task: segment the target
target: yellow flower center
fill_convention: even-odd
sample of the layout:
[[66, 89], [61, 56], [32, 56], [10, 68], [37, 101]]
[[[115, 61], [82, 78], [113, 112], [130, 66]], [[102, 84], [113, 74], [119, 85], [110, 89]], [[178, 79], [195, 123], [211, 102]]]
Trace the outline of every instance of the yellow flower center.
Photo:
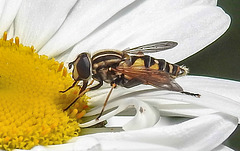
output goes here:
[[69, 105], [77, 96], [80, 88], [77, 86], [65, 93], [59, 93], [60, 90], [63, 90], [70, 86], [73, 82], [72, 78], [63, 65], [63, 63], [59, 63], [53, 59], [49, 59], [46, 55], [39, 56], [35, 51], [33, 47], [26, 47], [19, 43], [19, 39], [15, 37], [15, 43], [13, 39], [7, 40], [7, 33], [4, 33], [3, 37], [0, 41], [0, 149], [4, 149], [9, 150], [17, 148], [22, 149], [29, 149], [38, 144], [43, 145], [59, 144], [64, 143], [72, 137], [80, 135], [80, 129], [77, 122], [81, 122], [80, 118], [86, 113], [88, 96], [84, 96], [79, 99], [77, 103], [66, 112], [63, 112], [63, 108]]

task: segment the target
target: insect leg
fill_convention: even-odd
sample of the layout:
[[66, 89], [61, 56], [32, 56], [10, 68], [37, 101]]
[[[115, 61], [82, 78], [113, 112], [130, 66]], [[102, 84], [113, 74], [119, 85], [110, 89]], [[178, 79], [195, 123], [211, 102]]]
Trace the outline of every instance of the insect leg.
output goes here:
[[75, 99], [69, 106], [62, 110], [64, 111], [68, 110], [77, 100], [87, 92], [91, 89], [86, 89], [81, 93], [79, 94], [77, 98], [75, 98]]
[[92, 81], [87, 85], [89, 86], [93, 84], [94, 80], [90, 80]]
[[90, 88], [90, 90], [94, 90], [98, 89], [103, 85], [103, 81], [97, 81], [100, 82], [96, 85]]
[[62, 110], [64, 111], [68, 110], [76, 101], [88, 91], [91, 89], [86, 89], [87, 85], [88, 85], [88, 81], [86, 80], [84, 80], [83, 83], [83, 85], [81, 89], [77, 98], [75, 98], [73, 102], [64, 109]]
[[79, 95], [87, 88], [88, 84], [88, 80], [83, 80], [83, 85], [79, 93]]
[[61, 91], [58, 92], [63, 93], [64, 93], [71, 89], [72, 88], [76, 85], [78, 81], [75, 81], [70, 87], [65, 90]]
[[102, 115], [106, 106], [110, 96], [113, 90], [117, 85], [114, 83], [113, 83], [111, 88], [104, 103], [103, 107], [100, 113], [96, 119], [96, 120], [100, 120], [99, 119]]
[[201, 95], [200, 94], [196, 94], [194, 93], [182, 91], [181, 93], [188, 95], [194, 96], [198, 98], [200, 98]]

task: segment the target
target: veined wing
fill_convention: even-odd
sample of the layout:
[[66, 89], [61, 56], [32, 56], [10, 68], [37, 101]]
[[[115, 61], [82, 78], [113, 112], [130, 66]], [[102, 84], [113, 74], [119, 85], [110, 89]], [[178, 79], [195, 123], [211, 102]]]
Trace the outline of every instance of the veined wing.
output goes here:
[[133, 54], [137, 54], [139, 52], [148, 53], [152, 53], [162, 51], [173, 48], [173, 47], [177, 46], [178, 43], [177, 42], [169, 41], [161, 41], [163, 42], [158, 42], [144, 45], [133, 48], [129, 48], [122, 51], [125, 51], [126, 53]]
[[169, 76], [170, 75], [166, 72], [154, 69], [147, 68], [141, 67], [122, 67], [120, 66], [115, 69], [111, 69], [115, 71], [123, 74], [130, 78], [140, 80], [143, 84], [150, 85], [151, 85], [160, 89], [174, 91], [182, 92], [183, 90], [181, 86], [175, 82], [175, 80]]

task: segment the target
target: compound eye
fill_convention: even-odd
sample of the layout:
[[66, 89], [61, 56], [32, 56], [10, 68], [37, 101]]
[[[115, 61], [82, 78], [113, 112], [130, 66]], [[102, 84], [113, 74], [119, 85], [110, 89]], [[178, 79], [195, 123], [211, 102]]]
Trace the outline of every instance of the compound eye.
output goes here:
[[74, 80], [76, 81], [83, 80], [88, 80], [91, 76], [91, 71], [92, 67], [90, 55], [87, 53], [81, 53], [73, 63], [74, 67], [73, 71], [73, 75], [72, 75]]

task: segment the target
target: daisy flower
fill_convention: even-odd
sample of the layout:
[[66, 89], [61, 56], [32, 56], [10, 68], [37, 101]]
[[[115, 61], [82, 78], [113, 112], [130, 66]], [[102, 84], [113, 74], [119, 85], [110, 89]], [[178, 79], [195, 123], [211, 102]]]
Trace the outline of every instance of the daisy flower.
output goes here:
[[[202, 94], [200, 98], [186, 95], [176, 92], [159, 90], [151, 86], [142, 85], [131, 88], [118, 87], [114, 90], [106, 107], [107, 112], [98, 120], [89, 120], [94, 115], [99, 115], [109, 89], [109, 83], [97, 90], [89, 91], [83, 96], [68, 110], [64, 112], [63, 110], [77, 95], [81, 87], [77, 86], [65, 93], [58, 93], [70, 86], [74, 81], [71, 77], [71, 73], [64, 66], [75, 59], [77, 55], [83, 52], [93, 53], [98, 50], [108, 48], [122, 50], [129, 47], [134, 47], [145, 44], [162, 41], [175, 41], [179, 44], [172, 49], [151, 54], [154, 58], [160, 58], [172, 63], [178, 62], [192, 55], [207, 46], [221, 36], [228, 28], [230, 24], [230, 18], [217, 4], [217, 0], [199, 0], [195, 1], [189, 0], [180, 1], [168, 0], [153, 0], [149, 1], [131, 0], [114, 1], [110, 0], [101, 1], [97, 0], [53, 0], [49, 1], [45, 0], [32, 1], [28, 0], [11, 0], [0, 2], [0, 35], [4, 35], [0, 41], [0, 106], [1, 110], [0, 117], [0, 148], [5, 150], [20, 149], [43, 150], [157, 150], [232, 150], [222, 144], [234, 131], [238, 124], [240, 115], [239, 90], [240, 82], [199, 76], [186, 76], [175, 79], [185, 91]], [[106, 120], [108, 121], [107, 128], [99, 128], [104, 132], [93, 134], [96, 129], [88, 127]], [[108, 133], [115, 131], [115, 127], [121, 127], [120, 132]], [[119, 116], [124, 113], [131, 116]]]

